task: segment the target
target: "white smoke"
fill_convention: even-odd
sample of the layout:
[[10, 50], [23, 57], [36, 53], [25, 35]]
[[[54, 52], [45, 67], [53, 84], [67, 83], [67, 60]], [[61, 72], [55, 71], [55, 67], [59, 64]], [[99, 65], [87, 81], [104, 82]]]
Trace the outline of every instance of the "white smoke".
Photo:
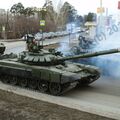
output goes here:
[[[116, 53], [116, 54], [107, 55], [103, 56], [100, 56], [94, 59], [95, 58], [91, 59], [94, 61], [95, 65], [101, 68], [104, 75], [108, 75], [114, 77], [119, 77], [120, 79], [120, 53]], [[93, 50], [95, 51], [106, 50], [120, 48], [120, 31], [116, 32], [115, 32], [111, 35], [106, 37], [108, 38], [107, 39], [99, 42], [99, 45]]]

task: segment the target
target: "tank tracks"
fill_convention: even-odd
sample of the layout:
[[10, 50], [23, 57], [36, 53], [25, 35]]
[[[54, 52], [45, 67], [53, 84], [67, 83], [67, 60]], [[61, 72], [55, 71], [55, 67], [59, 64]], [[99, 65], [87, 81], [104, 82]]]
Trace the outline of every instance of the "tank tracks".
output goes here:
[[19, 86], [19, 87], [33, 90], [43, 93], [52, 94], [50, 95], [58, 96], [76, 87], [78, 83], [79, 82], [68, 83], [64, 84], [54, 83], [56, 82], [52, 82], [48, 83], [50, 82], [43, 80], [28, 79], [14, 76], [2, 74], [0, 78], [0, 81], [4, 82], [2, 83], [8, 84], [14, 86]]

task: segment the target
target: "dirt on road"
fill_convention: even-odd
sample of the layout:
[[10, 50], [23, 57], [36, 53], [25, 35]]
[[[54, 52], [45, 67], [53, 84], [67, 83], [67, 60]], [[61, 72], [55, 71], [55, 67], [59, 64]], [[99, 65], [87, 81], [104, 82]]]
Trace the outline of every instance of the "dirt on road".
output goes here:
[[71, 109], [61, 106], [54, 104], [49, 103], [37, 100], [22, 96], [17, 95], [9, 92], [7, 92], [0, 90], [0, 120], [113, 120], [108, 118], [107, 118], [96, 115], [83, 112], [73, 109]]

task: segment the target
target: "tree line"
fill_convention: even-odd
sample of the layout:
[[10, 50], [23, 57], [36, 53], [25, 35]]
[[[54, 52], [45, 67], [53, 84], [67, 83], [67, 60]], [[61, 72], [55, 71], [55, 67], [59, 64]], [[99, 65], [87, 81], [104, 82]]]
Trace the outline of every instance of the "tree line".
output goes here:
[[[41, 12], [36, 10], [35, 8], [29, 7], [25, 8], [22, 3], [16, 3], [18, 4], [14, 4], [10, 9], [10, 11], [7, 11], [5, 18], [1, 18], [0, 16], [0, 19], [4, 19], [0, 21], [1, 30], [2, 32], [2, 27], [4, 24], [5, 28], [5, 31], [7, 35], [7, 38], [20, 38], [27, 33], [36, 33], [40, 31], [40, 22]], [[57, 12], [55, 11], [52, 2], [50, 5], [46, 6], [46, 10], [44, 18], [46, 22], [46, 24], [44, 28], [44, 31], [47, 32], [53, 31], [64, 30], [66, 29], [66, 24], [69, 23], [74, 22], [79, 26], [83, 24], [83, 23], [87, 21], [91, 21], [96, 20], [96, 15], [93, 13], [88, 13], [88, 15], [82, 16], [77, 14], [77, 10], [70, 4], [67, 2], [66, 2], [61, 6]]]

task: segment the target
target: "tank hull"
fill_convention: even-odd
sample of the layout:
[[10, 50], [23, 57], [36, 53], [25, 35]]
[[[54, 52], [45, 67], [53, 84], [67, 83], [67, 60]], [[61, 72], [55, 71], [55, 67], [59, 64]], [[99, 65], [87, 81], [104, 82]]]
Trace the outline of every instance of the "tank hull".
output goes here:
[[60, 95], [69, 90], [75, 87], [79, 84], [82, 85], [87, 85], [93, 82], [97, 79], [99, 78], [100, 74], [99, 70], [96, 67], [79, 64], [76, 63], [66, 62], [65, 65], [61, 65], [47, 66], [46, 67], [42, 66], [30, 65], [18, 62], [18, 61], [14, 59], [15, 60], [0, 60], [0, 69], [1, 81], [5, 83], [8, 83], [14, 85], [18, 85], [22, 87], [27, 87], [38, 90], [41, 92], [49, 93], [53, 95]]

